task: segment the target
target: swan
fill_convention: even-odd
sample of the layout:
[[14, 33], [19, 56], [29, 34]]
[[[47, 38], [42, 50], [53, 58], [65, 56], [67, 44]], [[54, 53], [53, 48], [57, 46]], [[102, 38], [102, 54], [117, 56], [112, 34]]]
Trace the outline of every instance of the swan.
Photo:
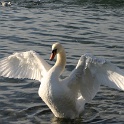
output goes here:
[[62, 74], [65, 68], [66, 62], [66, 54], [63, 46], [59, 43], [54, 43], [52, 46], [52, 50], [50, 58], [51, 62], [53, 60], [56, 55], [57, 59], [54, 66], [52, 67], [42, 58], [41, 58], [39, 54], [34, 51], [18, 52], [14, 53], [11, 55], [7, 57], [0, 59], [0, 76], [11, 78], [20, 78], [24, 79], [24, 78], [37, 80], [41, 82], [38, 92], [38, 93], [41, 98], [46, 104], [57, 118], [65, 118], [74, 119], [79, 117], [83, 111], [84, 109], [85, 103], [91, 102], [91, 101], [95, 96], [98, 91], [99, 91], [100, 85], [104, 85], [115, 89], [124, 91], [124, 72], [120, 69], [110, 62], [102, 58], [98, 58], [90, 54], [85, 54], [81, 56], [75, 68], [71, 73], [69, 76], [64, 79], [59, 79]]

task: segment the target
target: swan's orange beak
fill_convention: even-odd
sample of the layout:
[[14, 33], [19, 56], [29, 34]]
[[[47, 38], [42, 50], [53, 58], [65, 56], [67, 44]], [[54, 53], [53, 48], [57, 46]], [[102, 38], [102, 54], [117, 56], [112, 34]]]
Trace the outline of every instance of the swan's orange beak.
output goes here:
[[57, 53], [57, 49], [56, 49], [54, 50], [53, 50], [49, 59], [51, 62], [53, 60]]

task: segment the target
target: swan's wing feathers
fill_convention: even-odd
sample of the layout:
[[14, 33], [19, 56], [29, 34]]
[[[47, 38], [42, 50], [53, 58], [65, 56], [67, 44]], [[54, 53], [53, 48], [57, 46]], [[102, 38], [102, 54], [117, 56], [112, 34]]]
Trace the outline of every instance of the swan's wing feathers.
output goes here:
[[98, 58], [94, 56], [89, 54], [86, 54], [82, 56], [84, 57], [84, 56], [86, 57], [84, 73], [82, 79], [79, 84], [79, 88], [82, 95], [86, 100], [88, 102], [89, 102], [94, 98], [96, 94], [99, 90], [100, 85], [104, 85], [109, 87], [112, 88], [120, 90], [124, 90], [124, 72], [116, 66], [111, 63], [103, 58]]
[[46, 61], [42, 59], [36, 52], [32, 51], [26, 51], [28, 52], [23, 52], [13, 53], [15, 54], [8, 56], [10, 57], [6, 57], [0, 60], [0, 75], [5, 77], [14, 78], [25, 78], [38, 80], [40, 81], [43, 75], [51, 68], [50, 65], [45, 62]]
[[110, 62], [105, 60], [106, 59], [97, 58], [93, 56], [94, 57], [88, 56], [87, 57], [87, 65], [86, 69], [87, 67], [90, 71], [92, 75], [92, 76], [94, 79], [95, 80], [102, 85], [108, 86], [108, 87], [120, 90], [124, 90], [124, 72], [116, 66]]
[[111, 63], [102, 58], [97, 58], [89, 54], [84, 54], [86, 55], [82, 55], [78, 62], [77, 66], [76, 67], [72, 72], [70, 75], [65, 81], [72, 91], [75, 92], [76, 89], [76, 91], [81, 93], [83, 98], [88, 102], [90, 102], [94, 97], [99, 90], [100, 85], [103, 85], [108, 86], [111, 88], [119, 89], [120, 90], [124, 90], [124, 72], [120, 69]]
[[91, 101], [94, 96], [95, 96], [99, 89], [100, 84], [94, 80], [90, 71], [87, 67], [88, 65], [88, 59], [86, 55], [82, 55], [80, 59], [79, 60], [77, 65], [68, 78], [66, 78], [66, 82], [67, 82], [69, 88], [74, 92], [77, 91], [75, 92], [79, 92], [81, 93], [83, 98], [88, 102]]
[[80, 81], [82, 81], [82, 77], [84, 73], [85, 65], [86, 62], [84, 61], [86, 61], [86, 57], [84, 56], [82, 56], [79, 60], [77, 65], [74, 70], [73, 70], [69, 76], [70, 77], [67, 77], [64, 81], [67, 85], [69, 87], [74, 90], [76, 90], [79, 86]]
[[87, 68], [86, 70], [85, 68], [85, 72], [82, 78], [82, 82], [80, 84], [80, 91], [82, 95], [85, 99], [88, 103], [89, 102], [94, 98], [96, 94], [99, 90], [100, 85], [94, 78], [91, 73], [89, 69]]

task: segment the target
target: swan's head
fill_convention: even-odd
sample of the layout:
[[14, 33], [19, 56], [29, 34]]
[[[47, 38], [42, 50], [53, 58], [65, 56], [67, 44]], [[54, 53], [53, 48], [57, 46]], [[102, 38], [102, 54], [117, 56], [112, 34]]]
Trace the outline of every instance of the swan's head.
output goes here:
[[52, 45], [52, 52], [50, 58], [51, 62], [53, 60], [56, 55], [57, 54], [63, 51], [63, 47], [60, 43], [56, 43]]

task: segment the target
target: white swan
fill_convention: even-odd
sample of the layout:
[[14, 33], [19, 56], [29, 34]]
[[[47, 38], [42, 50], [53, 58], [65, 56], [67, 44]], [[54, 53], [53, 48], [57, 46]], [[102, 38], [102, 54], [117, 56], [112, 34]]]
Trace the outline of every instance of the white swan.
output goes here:
[[5, 77], [14, 78], [25, 78], [34, 79], [42, 82], [41, 83], [41, 84], [38, 92], [43, 101], [46, 103], [56, 117], [63, 118], [68, 118], [73, 119], [79, 116], [83, 110], [86, 102], [90, 102], [94, 97], [98, 91], [100, 85], [103, 85], [120, 90], [124, 90], [124, 72], [109, 62], [103, 59], [97, 58], [93, 56], [86, 54], [81, 56], [76, 67], [68, 77], [62, 80], [61, 81], [60, 76], [64, 70], [66, 62], [66, 56], [65, 51], [63, 47], [60, 43], [56, 43], [52, 45], [52, 53], [50, 59], [52, 61], [57, 53], [57, 60], [54, 66], [52, 67], [35, 52], [33, 51], [22, 52], [14, 53], [14, 54], [4, 58], [0, 60], [0, 75]]

